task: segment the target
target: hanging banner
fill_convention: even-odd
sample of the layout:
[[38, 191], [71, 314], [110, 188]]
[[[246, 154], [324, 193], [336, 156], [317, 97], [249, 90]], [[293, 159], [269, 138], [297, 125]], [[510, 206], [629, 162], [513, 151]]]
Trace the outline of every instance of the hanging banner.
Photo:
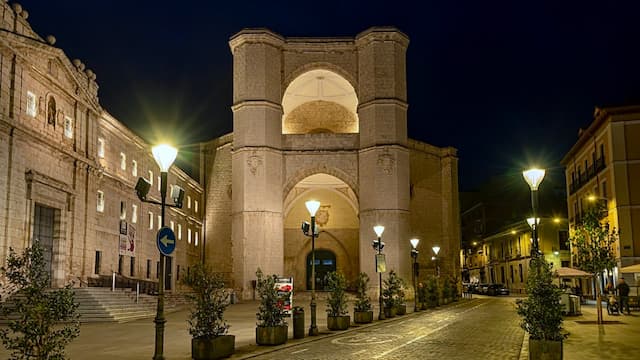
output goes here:
[[275, 286], [278, 292], [279, 301], [283, 301], [283, 313], [288, 316], [291, 316], [293, 307], [292, 303], [293, 295], [293, 277], [287, 278], [282, 277], [278, 277], [276, 280]]
[[376, 272], [378, 273], [382, 273], [386, 272], [386, 267], [385, 254], [376, 254], [375, 258], [376, 260]]
[[127, 234], [119, 234], [119, 255], [123, 255], [133, 257], [135, 257], [135, 241], [136, 229], [132, 224], [128, 224], [127, 229]]

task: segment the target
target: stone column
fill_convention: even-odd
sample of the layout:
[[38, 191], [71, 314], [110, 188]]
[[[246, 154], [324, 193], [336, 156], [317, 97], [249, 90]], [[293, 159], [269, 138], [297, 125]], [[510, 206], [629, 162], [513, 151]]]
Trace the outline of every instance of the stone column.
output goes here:
[[232, 246], [234, 286], [244, 300], [252, 296], [251, 280], [255, 279], [255, 271], [259, 267], [267, 274], [282, 274], [284, 261], [283, 208], [283, 157], [281, 149], [282, 139], [281, 71], [283, 38], [267, 30], [261, 29], [245, 29], [231, 38], [230, 45], [234, 59], [234, 134], [232, 160]]
[[372, 28], [356, 36], [359, 64], [358, 70], [360, 137], [359, 168], [360, 208], [360, 263], [361, 271], [367, 272], [372, 279], [371, 287], [377, 289], [377, 285], [374, 261], [374, 251], [371, 246], [371, 242], [376, 236], [372, 228], [378, 224], [386, 227], [382, 239], [386, 244], [382, 252], [386, 255], [387, 272], [393, 268], [404, 280], [410, 281], [411, 275], [409, 208], [409, 152], [407, 145], [406, 65], [405, 61], [408, 38], [395, 28]]

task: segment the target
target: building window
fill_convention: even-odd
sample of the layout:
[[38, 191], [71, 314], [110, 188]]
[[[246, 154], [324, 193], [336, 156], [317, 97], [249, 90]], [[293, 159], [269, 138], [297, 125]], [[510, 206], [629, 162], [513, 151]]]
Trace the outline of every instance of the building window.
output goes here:
[[161, 222], [162, 224], [162, 220], [161, 215], [158, 215], [157, 218], [157, 228], [160, 229], [162, 225]]
[[180, 265], [177, 265], [176, 268], [176, 281], [179, 281], [180, 279]]
[[172, 231], [175, 230], [175, 226], [174, 228], [175, 224], [174, 221], [170, 221], [170, 227]]
[[513, 265], [510, 265], [510, 276], [511, 282], [513, 285], [514, 281], [514, 270]]
[[130, 276], [133, 277], [135, 276], [135, 257], [131, 257], [130, 260]]
[[123, 263], [124, 257], [123, 255], [119, 255], [118, 262], [118, 273], [119, 275], [123, 275]]
[[191, 238], [191, 230], [189, 227], [187, 230], [187, 241], [190, 245], [192, 239]]
[[126, 170], [126, 153], [125, 155], [122, 151], [120, 154], [120, 166], [121, 170]]
[[133, 223], [137, 223], [137, 205], [133, 204], [132, 205], [132, 215], [131, 222]]
[[600, 144], [600, 157], [604, 160], [605, 155], [605, 151], [604, 144]]
[[194, 243], [197, 248], [199, 241], [199, 231], [195, 231], [195, 236]]
[[196, 199], [194, 202], [194, 209], [197, 214], [198, 212], [198, 202]]
[[97, 194], [97, 211], [100, 212], [104, 212], [104, 194], [102, 191], [98, 191]]
[[121, 201], [120, 204], [120, 219], [122, 220], [126, 220], [126, 203], [123, 201]]
[[177, 233], [178, 240], [182, 240], [182, 228], [181, 224], [178, 224], [178, 235]]
[[603, 181], [601, 185], [601, 197], [604, 199], [608, 199], [607, 185], [606, 181]]
[[156, 263], [156, 278], [159, 278], [160, 264], [160, 263], [158, 260]]
[[97, 154], [99, 158], [104, 158], [105, 154], [105, 142], [103, 138], [98, 138], [98, 142], [97, 146], [98, 146], [97, 150]]
[[132, 160], [132, 176], [137, 176], [137, 162], [136, 160]]
[[151, 260], [149, 259], [147, 259], [146, 264], [146, 277], [147, 279], [150, 278]]
[[100, 274], [101, 270], [101, 260], [102, 256], [101, 251], [96, 251], [95, 253], [95, 257], [94, 274]]
[[189, 196], [187, 196], [187, 208], [190, 209], [191, 207], [191, 197]]
[[148, 172], [148, 176], [149, 176], [148, 178], [150, 185], [153, 185], [153, 177], [154, 179], [153, 173], [150, 169]]
[[158, 191], [161, 191], [161, 178], [159, 175], [157, 178], [157, 185]]
[[65, 116], [64, 127], [64, 136], [69, 139], [73, 138], [73, 120], [71, 117], [67, 116]]
[[152, 212], [149, 212], [148, 215], [148, 219], [149, 225], [148, 229], [151, 230], [153, 229], [153, 226], [154, 216]]
[[524, 283], [523, 276], [523, 268], [522, 264], [517, 265], [519, 266], [519, 276], [521, 284], [523, 281]]
[[32, 117], [36, 117], [37, 113], [37, 109], [36, 96], [35, 94], [29, 91], [27, 91], [27, 99], [26, 110], [26, 114]]
[[570, 246], [569, 242], [568, 231], [566, 230], [560, 230], [558, 233], [559, 245], [559, 249], [562, 250], [570, 250]]

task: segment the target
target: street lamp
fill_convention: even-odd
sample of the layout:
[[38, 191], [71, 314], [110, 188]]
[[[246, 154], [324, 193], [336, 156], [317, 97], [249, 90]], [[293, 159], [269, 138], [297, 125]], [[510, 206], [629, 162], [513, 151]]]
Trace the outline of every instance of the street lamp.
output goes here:
[[[167, 185], [167, 174], [177, 155], [177, 149], [163, 143], [152, 148], [153, 155], [160, 169], [161, 175], [161, 227], [165, 227], [165, 212]], [[164, 325], [166, 321], [164, 317], [164, 287], [165, 255], [160, 252], [158, 292], [157, 314], [154, 323], [156, 324], [155, 345], [155, 350], [154, 359], [164, 359], [163, 354], [164, 330]]]
[[316, 307], [315, 284], [315, 239], [316, 231], [315, 216], [320, 206], [320, 201], [310, 200], [305, 202], [306, 207], [311, 217], [311, 234], [312, 254], [311, 279], [312, 277], [311, 286], [311, 290], [312, 294], [310, 306], [311, 312], [311, 324], [309, 330], [309, 336], [314, 336], [318, 335], [318, 330], [316, 322]]
[[435, 255], [435, 256], [431, 257], [433, 258], [431, 259], [435, 261], [435, 273], [436, 277], [438, 277], [440, 272], [439, 270], [438, 263], [438, 254], [440, 250], [440, 247], [436, 245], [437, 246], [433, 246], [432, 249]]
[[381, 237], [384, 231], [385, 227], [381, 225], [373, 226], [374, 231], [377, 235], [377, 239], [373, 241], [372, 245], [374, 249], [378, 251], [376, 258], [376, 270], [379, 274], [379, 311], [378, 320], [384, 320], [385, 318], [383, 308], [382, 285], [382, 273], [384, 269], [382, 269], [379, 263], [383, 259], [382, 250], [384, 246], [384, 242], [381, 241]]
[[416, 283], [418, 275], [418, 265], [417, 261], [418, 253], [417, 246], [419, 242], [419, 239], [415, 238], [410, 240], [412, 247], [411, 252], [411, 256], [413, 259], [413, 270], [412, 274], [413, 276], [414, 298], [414, 312], [418, 312], [418, 299], [417, 301], [418, 296], [417, 292], [418, 292]]
[[[538, 202], [538, 188], [544, 178], [545, 174], [545, 169], [540, 169], [535, 168], [523, 171], [523, 176], [526, 181], [529, 185], [531, 190], [531, 199], [533, 214], [533, 219], [537, 218]], [[532, 222], [532, 242], [531, 257], [538, 257], [538, 225], [536, 222]]]

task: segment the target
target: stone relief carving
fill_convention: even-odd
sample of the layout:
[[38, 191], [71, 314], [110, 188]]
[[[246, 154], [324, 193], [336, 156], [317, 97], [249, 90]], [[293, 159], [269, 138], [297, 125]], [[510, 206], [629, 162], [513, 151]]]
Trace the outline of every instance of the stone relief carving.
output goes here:
[[395, 162], [394, 156], [388, 153], [383, 153], [378, 156], [377, 165], [382, 168], [383, 173], [389, 175], [393, 174]]
[[251, 155], [247, 160], [247, 164], [252, 175], [255, 175], [257, 171], [257, 168], [261, 166], [262, 164], [262, 159], [260, 156], [256, 155]]
[[330, 214], [329, 211], [331, 207], [331, 205], [321, 205], [320, 208], [316, 214], [316, 223], [320, 226], [324, 226], [328, 223]]

